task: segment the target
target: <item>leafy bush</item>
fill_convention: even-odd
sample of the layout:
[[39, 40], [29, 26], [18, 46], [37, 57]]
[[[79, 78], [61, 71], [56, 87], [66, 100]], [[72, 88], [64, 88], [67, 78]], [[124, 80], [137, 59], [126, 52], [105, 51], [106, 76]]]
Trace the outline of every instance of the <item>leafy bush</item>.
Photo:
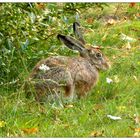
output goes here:
[[11, 81], [22, 77], [22, 73], [28, 72], [38, 60], [49, 55], [52, 51], [54, 54], [61, 53], [65, 54], [64, 49], [62, 48], [58, 48], [57, 44], [59, 44], [56, 38], [57, 33], [62, 32], [68, 34], [68, 33], [72, 34], [71, 23], [76, 20], [80, 20], [80, 16], [81, 12], [85, 10], [85, 8], [95, 7], [99, 8], [103, 8], [104, 4], [77, 3], [2, 3], [0, 6], [0, 25], [1, 23], [0, 30], [0, 66], [1, 64], [0, 71], [1, 75], [0, 79], [1, 83]]

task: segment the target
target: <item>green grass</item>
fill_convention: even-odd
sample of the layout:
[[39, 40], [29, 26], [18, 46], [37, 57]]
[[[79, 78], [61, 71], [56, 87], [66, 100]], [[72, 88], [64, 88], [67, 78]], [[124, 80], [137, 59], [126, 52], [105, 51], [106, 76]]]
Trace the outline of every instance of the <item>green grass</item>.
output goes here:
[[[123, 33], [127, 35], [138, 39], [140, 33], [129, 30], [132, 28], [140, 28], [140, 25], [138, 20], [131, 21], [127, 20], [115, 25], [107, 26], [99, 22], [98, 28], [94, 29], [94, 32], [91, 32], [85, 35], [86, 39], [92, 44], [97, 43], [106, 47], [103, 50], [110, 59], [112, 63], [112, 68], [108, 71], [100, 73], [100, 79], [98, 83], [94, 89], [90, 92], [89, 96], [83, 99], [78, 100], [78, 99], [71, 103], [74, 106], [70, 107], [61, 108], [48, 103], [41, 105], [36, 102], [33, 98], [27, 99], [21, 85], [16, 91], [12, 89], [12, 86], [0, 87], [0, 122], [3, 121], [7, 124], [0, 127], [0, 137], [90, 137], [91, 133], [95, 131], [99, 132], [104, 131], [103, 135], [99, 137], [133, 137], [134, 131], [129, 127], [135, 128], [140, 127], [140, 124], [135, 124], [134, 119], [134, 114], [140, 115], [140, 81], [140, 50], [139, 41], [131, 44], [132, 48], [129, 50], [125, 48], [126, 42], [122, 41], [119, 36], [119, 33]], [[33, 133], [28, 134], [23, 130], [28, 128], [37, 128], [38, 130]], [[107, 117], [108, 115], [118, 116], [122, 118], [121, 120], [112, 120]], [[113, 79], [113, 83], [108, 84], [106, 81], [106, 77]], [[22, 80], [26, 74], [26, 71], [24, 71], [26, 64], [23, 65]], [[117, 76], [119, 80], [118, 82], [115, 82], [115, 76]], [[106, 33], [106, 37], [103, 42], [102, 39]], [[109, 45], [111, 48], [107, 48]]]

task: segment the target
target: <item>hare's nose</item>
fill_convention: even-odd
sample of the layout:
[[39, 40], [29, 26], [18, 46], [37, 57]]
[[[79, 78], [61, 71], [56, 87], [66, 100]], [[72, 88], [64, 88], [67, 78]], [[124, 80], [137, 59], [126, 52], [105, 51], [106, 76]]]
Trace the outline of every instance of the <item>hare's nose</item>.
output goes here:
[[110, 62], [105, 62], [103, 65], [105, 70], [112, 68], [111, 67], [111, 66]]

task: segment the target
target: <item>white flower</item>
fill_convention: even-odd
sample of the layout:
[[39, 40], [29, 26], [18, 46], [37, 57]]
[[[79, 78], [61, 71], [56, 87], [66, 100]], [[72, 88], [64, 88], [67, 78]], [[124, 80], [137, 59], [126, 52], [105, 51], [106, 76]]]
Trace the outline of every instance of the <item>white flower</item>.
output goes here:
[[122, 40], [124, 40], [128, 42], [135, 42], [137, 40], [135, 39], [130, 37], [122, 33], [121, 32], [121, 36], [120, 36]]
[[113, 120], [121, 120], [123, 118], [119, 117], [110, 115], [107, 115], [107, 117]]
[[48, 65], [42, 64], [39, 68], [39, 70], [41, 70], [45, 72], [46, 71], [50, 70], [50, 67], [46, 66]]
[[106, 82], [109, 84], [113, 82], [113, 80], [109, 78], [106, 78]]

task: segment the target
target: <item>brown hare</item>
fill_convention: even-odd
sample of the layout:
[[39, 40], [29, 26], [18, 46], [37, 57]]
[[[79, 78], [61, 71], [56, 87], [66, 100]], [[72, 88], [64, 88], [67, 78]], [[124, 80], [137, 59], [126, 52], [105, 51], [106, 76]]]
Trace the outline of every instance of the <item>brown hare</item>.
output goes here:
[[80, 25], [78, 22], [74, 22], [76, 23], [73, 23], [73, 27], [75, 35], [78, 40], [77, 40], [70, 36], [66, 36], [64, 35], [58, 34], [58, 39], [62, 41], [68, 48], [79, 51], [80, 55], [80, 56], [73, 57], [65, 56], [53, 56], [42, 60], [38, 62], [36, 66], [34, 67], [29, 79], [30, 79], [36, 93], [36, 99], [39, 101], [47, 96], [51, 93], [54, 94], [60, 94], [61, 92], [67, 97], [72, 97], [73, 99], [73, 95], [76, 94], [79, 98], [86, 95], [88, 91], [89, 91], [94, 87], [98, 80], [99, 74], [99, 70], [107, 70], [110, 66], [109, 60], [107, 58], [98, 48], [90, 46], [87, 47], [80, 30]]

